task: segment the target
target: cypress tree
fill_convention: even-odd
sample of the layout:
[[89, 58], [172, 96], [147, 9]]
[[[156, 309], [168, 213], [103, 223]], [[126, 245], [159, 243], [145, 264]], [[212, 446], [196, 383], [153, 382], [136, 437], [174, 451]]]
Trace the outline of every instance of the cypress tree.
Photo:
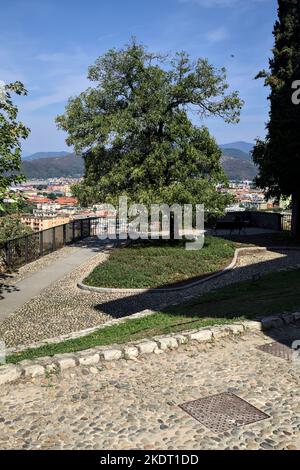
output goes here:
[[257, 140], [253, 153], [253, 158], [259, 169], [257, 180], [257, 185], [265, 190], [268, 197], [292, 196], [292, 230], [295, 237], [300, 238], [300, 104], [296, 105], [295, 97], [297, 93], [295, 86], [300, 86], [295, 81], [300, 80], [300, 0], [278, 0], [278, 19], [275, 24], [273, 33], [275, 38], [275, 44], [273, 50], [273, 57], [269, 60], [270, 72], [263, 71], [258, 74], [257, 78], [265, 77], [265, 86], [272, 88], [269, 96], [270, 104], [270, 119], [267, 125], [267, 136], [265, 141]]

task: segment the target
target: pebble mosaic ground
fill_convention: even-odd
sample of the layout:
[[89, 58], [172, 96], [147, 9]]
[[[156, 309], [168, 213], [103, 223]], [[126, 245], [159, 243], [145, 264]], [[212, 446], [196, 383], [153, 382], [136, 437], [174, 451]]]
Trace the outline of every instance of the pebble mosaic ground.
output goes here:
[[[65, 277], [44, 290], [37, 296], [20, 308], [0, 325], [0, 339], [4, 340], [8, 347], [16, 346], [55, 337], [60, 335], [98, 326], [114, 318], [131, 315], [146, 309], [158, 310], [168, 305], [181, 302], [220, 287], [248, 279], [255, 275], [262, 275], [269, 272], [300, 266], [300, 251], [285, 252], [273, 251], [267, 251], [241, 257], [235, 270], [201, 285], [178, 292], [133, 294], [99, 293], [84, 292], [76, 287], [77, 282], [99, 264], [105, 260], [108, 255], [104, 253], [100, 253]], [[31, 270], [36, 268], [31, 266]]]
[[[192, 343], [158, 355], [152, 354], [132, 360], [122, 360], [96, 366], [86, 366], [29, 380], [24, 379], [1, 386], [0, 448], [5, 449], [153, 449], [285, 449], [289, 450], [300, 449], [300, 368], [299, 363], [293, 363], [262, 352], [256, 347], [276, 340], [273, 333], [264, 334], [252, 332], [242, 337], [219, 340], [216, 345]], [[225, 392], [234, 393], [271, 417], [248, 426], [236, 427], [218, 434], [211, 431], [182, 410], [179, 405], [190, 401]], [[293, 325], [282, 330], [279, 337], [300, 336], [300, 327]]]

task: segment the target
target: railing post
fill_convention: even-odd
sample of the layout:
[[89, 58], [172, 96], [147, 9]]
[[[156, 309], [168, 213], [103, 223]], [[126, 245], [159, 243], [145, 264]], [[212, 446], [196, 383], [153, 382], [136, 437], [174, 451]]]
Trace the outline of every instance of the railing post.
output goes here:
[[56, 246], [55, 239], [55, 227], [53, 227], [52, 230], [52, 251], [55, 251], [55, 244]]
[[83, 219], [81, 219], [80, 222], [80, 235], [81, 233], [80, 238], [83, 239]]
[[41, 258], [43, 255], [43, 232], [42, 230], [39, 234], [39, 252]]
[[73, 220], [72, 225], [72, 242], [76, 241], [75, 240], [75, 223]]
[[6, 262], [9, 267], [11, 264], [11, 243], [9, 240], [5, 245], [5, 249], [6, 255], [5, 253], [6, 258]]
[[28, 252], [28, 236], [26, 236], [25, 239], [25, 263], [26, 265], [29, 261]]
[[63, 246], [67, 245], [66, 244], [66, 225], [63, 225]]

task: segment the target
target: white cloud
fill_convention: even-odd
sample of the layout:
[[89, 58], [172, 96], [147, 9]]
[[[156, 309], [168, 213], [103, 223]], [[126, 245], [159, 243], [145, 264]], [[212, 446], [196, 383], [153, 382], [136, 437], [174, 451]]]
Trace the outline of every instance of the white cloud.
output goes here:
[[229, 36], [228, 32], [225, 28], [221, 27], [220, 28], [214, 29], [210, 31], [209, 31], [205, 34], [205, 38], [207, 41], [208, 42], [213, 44], [216, 43], [221, 42], [228, 38]]
[[66, 54], [62, 53], [41, 53], [36, 56], [37, 61], [38, 60], [44, 62], [51, 63], [55, 63], [62, 62], [69, 58], [70, 57]]
[[85, 75], [73, 75], [66, 77], [59, 83], [58, 83], [52, 93], [40, 96], [23, 104], [22, 109], [25, 111], [35, 111], [51, 105], [66, 102], [70, 96], [76, 95], [86, 89], [89, 84], [88, 80], [86, 79]]

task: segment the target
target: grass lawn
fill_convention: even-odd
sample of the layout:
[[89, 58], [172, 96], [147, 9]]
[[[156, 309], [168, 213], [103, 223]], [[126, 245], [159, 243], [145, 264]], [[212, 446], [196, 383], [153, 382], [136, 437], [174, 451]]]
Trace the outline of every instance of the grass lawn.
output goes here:
[[29, 349], [21, 353], [12, 355], [7, 358], [7, 363], [16, 363], [22, 360], [82, 350], [97, 346], [122, 343], [174, 332], [186, 331], [192, 329], [234, 322], [256, 317], [282, 313], [283, 311], [292, 312], [300, 308], [300, 269], [287, 272], [270, 274], [255, 282], [249, 281], [229, 286], [191, 301], [144, 318], [128, 320], [121, 324], [104, 328], [84, 337], [67, 341], [57, 344], [53, 344], [34, 349]]
[[290, 232], [281, 231], [283, 232], [263, 233], [264, 234], [246, 235], [242, 234], [238, 236], [237, 232], [222, 238], [228, 239], [227, 238], [234, 242], [244, 244], [246, 240], [248, 244], [255, 246], [265, 247], [281, 247], [285, 248], [290, 247], [300, 247], [300, 241], [293, 238]]
[[114, 250], [107, 261], [97, 267], [84, 281], [88, 286], [119, 288], [147, 288], [164, 286], [196, 278], [202, 277], [220, 270], [229, 264], [232, 259], [236, 245], [231, 241], [215, 237], [206, 237], [204, 246], [202, 250], [190, 251], [185, 250], [184, 242], [178, 241], [172, 246], [168, 241], [154, 240], [133, 242], [128, 246]]
[[199, 298], [169, 309], [168, 312], [174, 315], [181, 315], [215, 318], [226, 317], [246, 318], [248, 319], [286, 312], [293, 312], [300, 308], [300, 270], [292, 270], [283, 272], [269, 274], [255, 281], [247, 281], [231, 285], [207, 294]]

